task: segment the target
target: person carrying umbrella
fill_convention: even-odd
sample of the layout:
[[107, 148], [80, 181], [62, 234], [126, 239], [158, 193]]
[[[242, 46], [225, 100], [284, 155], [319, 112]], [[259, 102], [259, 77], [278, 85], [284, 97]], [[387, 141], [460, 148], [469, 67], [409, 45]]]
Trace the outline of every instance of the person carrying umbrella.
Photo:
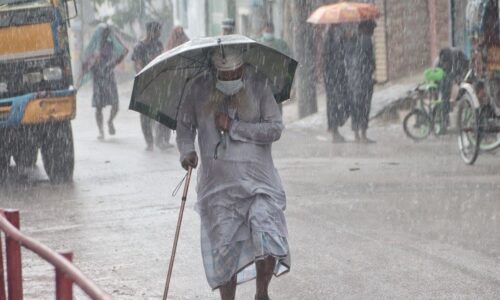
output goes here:
[[[313, 24], [328, 24], [332, 27], [327, 35], [325, 55], [328, 62], [325, 66], [334, 65], [335, 69], [325, 70], [325, 82], [329, 107], [328, 113], [329, 127], [332, 131], [333, 142], [341, 142], [345, 141], [336, 128], [342, 125], [350, 114], [356, 142], [367, 143], [374, 142], [367, 138], [367, 132], [374, 81], [372, 77], [375, 70], [375, 60], [372, 39], [374, 29], [376, 25], [374, 19], [379, 17], [380, 13], [376, 6], [372, 4], [351, 2], [340, 2], [319, 7], [310, 16], [307, 21]], [[341, 36], [335, 40], [335, 29]], [[346, 84], [351, 92], [344, 92]], [[350, 103], [345, 103], [345, 98], [350, 98]], [[336, 68], [339, 72], [335, 74]]]
[[201, 218], [201, 243], [203, 260], [207, 278], [211, 287], [220, 291], [221, 299], [234, 299], [237, 284], [256, 278], [257, 286], [255, 299], [263, 300], [268, 299], [268, 287], [273, 274], [278, 275], [290, 269], [290, 257], [287, 228], [284, 213], [286, 199], [280, 178], [274, 166], [271, 154], [271, 145], [280, 138], [283, 128], [281, 115], [267, 79], [252, 66], [244, 64], [241, 50], [234, 48], [214, 50], [211, 59], [213, 68], [194, 79], [180, 108], [177, 124], [177, 140], [183, 169], [198, 167], [198, 155], [193, 141], [198, 133], [200, 164], [198, 175], [198, 201], [196, 206]]
[[85, 81], [84, 77], [91, 75], [93, 82], [93, 91], [92, 106], [96, 108], [96, 120], [99, 132], [98, 140], [104, 139], [103, 118], [103, 107], [110, 105], [111, 109], [108, 121], [108, 128], [110, 136], [116, 133], [113, 121], [118, 112], [119, 106], [119, 102], [117, 86], [114, 73], [114, 68], [124, 59], [128, 52], [128, 50], [120, 40], [109, 24], [100, 24], [95, 31], [89, 43], [84, 52], [82, 68], [83, 75], [81, 81]]
[[375, 71], [375, 59], [373, 47], [372, 37], [376, 23], [371, 21], [364, 21], [358, 24], [354, 24], [344, 25], [347, 26], [344, 44], [347, 55], [345, 60], [348, 82], [352, 92], [351, 115], [352, 127], [355, 137], [355, 142], [366, 143], [373, 143], [375, 142], [367, 137], [367, 132], [369, 125], [369, 117], [374, 86], [373, 75]]
[[[290, 99], [291, 88], [298, 63], [293, 58], [242, 35], [222, 35], [224, 36], [196, 38], [162, 54], [136, 75], [129, 108], [146, 115], [177, 131], [177, 141], [182, 167], [188, 170], [167, 276], [163, 299], [167, 299], [179, 234], [192, 170], [198, 166], [198, 156], [201, 163], [198, 171], [197, 202], [195, 207], [201, 218], [201, 241], [203, 261], [209, 285], [214, 289], [220, 289], [221, 299], [234, 299], [237, 284], [257, 278], [256, 299], [268, 299], [268, 288], [272, 275], [278, 276], [290, 270], [290, 257], [287, 228], [284, 213], [286, 197], [271, 155], [271, 145], [281, 137], [283, 126], [277, 103]], [[194, 142], [197, 135], [199, 152], [196, 152]]]
[[324, 46], [323, 55], [324, 59], [323, 76], [327, 99], [327, 110], [328, 130], [332, 133], [332, 143], [341, 143], [345, 142], [345, 138], [339, 133], [339, 127], [343, 126], [349, 117], [350, 104], [352, 100], [352, 93], [349, 87], [344, 61], [345, 55], [344, 43], [341, 37], [342, 32], [339, 25], [330, 25], [327, 31]]

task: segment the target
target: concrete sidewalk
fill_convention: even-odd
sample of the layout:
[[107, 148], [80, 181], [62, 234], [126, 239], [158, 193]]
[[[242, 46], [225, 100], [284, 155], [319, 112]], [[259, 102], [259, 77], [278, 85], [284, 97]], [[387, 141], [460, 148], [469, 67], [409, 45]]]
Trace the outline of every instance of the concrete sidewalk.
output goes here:
[[[372, 100], [372, 106], [370, 116], [372, 118], [380, 113], [382, 110], [406, 95], [411, 90], [417, 86], [423, 80], [422, 76], [422, 72], [416, 72], [416, 75], [409, 76], [396, 81], [393, 81], [383, 84], [376, 85]], [[318, 112], [311, 116], [307, 117], [309, 123], [317, 125], [323, 124], [326, 129], [326, 96], [324, 91], [323, 84], [320, 84], [317, 90], [318, 100]], [[298, 102], [295, 100], [291, 100], [283, 104], [283, 117], [286, 124], [290, 124], [299, 120], [298, 109]]]

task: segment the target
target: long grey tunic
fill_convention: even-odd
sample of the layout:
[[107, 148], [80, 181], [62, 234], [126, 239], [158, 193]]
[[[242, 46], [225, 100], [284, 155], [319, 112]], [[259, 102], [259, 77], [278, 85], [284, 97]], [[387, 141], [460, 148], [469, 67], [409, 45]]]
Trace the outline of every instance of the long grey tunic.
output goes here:
[[[207, 278], [211, 287], [215, 289], [228, 282], [236, 274], [239, 283], [255, 278], [255, 261], [271, 255], [277, 258], [275, 275], [279, 275], [289, 270], [290, 262], [286, 223], [283, 212], [286, 206], [286, 199], [280, 178], [274, 166], [271, 154], [271, 144], [280, 138], [283, 128], [281, 115], [270, 88], [263, 77], [250, 66], [246, 66], [244, 74], [244, 94], [241, 101], [217, 105], [213, 96], [219, 92], [215, 90], [214, 77], [209, 71], [194, 80], [180, 108], [177, 125], [177, 142], [182, 159], [189, 153], [195, 150], [194, 140], [197, 132], [201, 165], [199, 166], [197, 190], [198, 200], [195, 206], [201, 217], [201, 238], [202, 254]], [[217, 111], [226, 111], [233, 120], [231, 128], [218, 152], [218, 159], [214, 159], [215, 148], [222, 136], [215, 127], [214, 116]]]

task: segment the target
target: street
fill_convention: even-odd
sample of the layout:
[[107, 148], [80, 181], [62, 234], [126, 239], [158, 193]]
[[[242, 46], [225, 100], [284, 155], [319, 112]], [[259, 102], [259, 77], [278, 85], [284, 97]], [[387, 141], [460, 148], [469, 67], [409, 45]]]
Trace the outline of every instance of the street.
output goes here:
[[[288, 122], [286, 131], [273, 148], [275, 162], [287, 192], [288, 204], [286, 214], [289, 230], [292, 260], [292, 272], [272, 281], [270, 295], [272, 299], [498, 299], [500, 292], [500, 154], [483, 153], [474, 166], [467, 166], [460, 160], [455, 136], [431, 137], [418, 144], [405, 137], [401, 124], [387, 124], [375, 120], [369, 133], [378, 142], [372, 145], [332, 144], [323, 118], [320, 114], [300, 121]], [[87, 85], [78, 95], [78, 113], [73, 125], [76, 148], [76, 165], [73, 185], [51, 185], [43, 169], [40, 156], [35, 170], [13, 170], [6, 184], [0, 188], [0, 207], [20, 209], [22, 231], [56, 250], [71, 249], [75, 252], [74, 263], [89, 277], [116, 299], [161, 299], [180, 203], [180, 194], [172, 198], [171, 193], [185, 174], [180, 165], [177, 150], [146, 152], [137, 113], [127, 110], [132, 83], [120, 85], [120, 111], [116, 120], [117, 135], [102, 142], [97, 140], [97, 131], [91, 106], [91, 87]], [[199, 217], [192, 208], [196, 199], [194, 183], [189, 194], [171, 285], [172, 299], [218, 299], [218, 292], [212, 292], [206, 282], [199, 245]], [[53, 268], [31, 253], [23, 251], [25, 299], [53, 299]], [[237, 299], [254, 299], [254, 282], [239, 286]], [[352, 141], [349, 123], [341, 131]], [[86, 298], [77, 290], [77, 299]]]

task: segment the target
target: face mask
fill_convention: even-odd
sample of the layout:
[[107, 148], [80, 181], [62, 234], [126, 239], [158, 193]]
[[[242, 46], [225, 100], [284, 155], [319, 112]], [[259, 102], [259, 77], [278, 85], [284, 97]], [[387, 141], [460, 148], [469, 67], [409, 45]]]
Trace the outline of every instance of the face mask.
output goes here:
[[265, 32], [263, 34], [263, 39], [267, 41], [273, 40], [274, 39], [274, 35], [273, 33]]
[[240, 91], [243, 87], [243, 83], [242, 79], [236, 79], [238, 80], [226, 81], [217, 80], [216, 87], [222, 93], [227, 96], [231, 96], [235, 94]]

